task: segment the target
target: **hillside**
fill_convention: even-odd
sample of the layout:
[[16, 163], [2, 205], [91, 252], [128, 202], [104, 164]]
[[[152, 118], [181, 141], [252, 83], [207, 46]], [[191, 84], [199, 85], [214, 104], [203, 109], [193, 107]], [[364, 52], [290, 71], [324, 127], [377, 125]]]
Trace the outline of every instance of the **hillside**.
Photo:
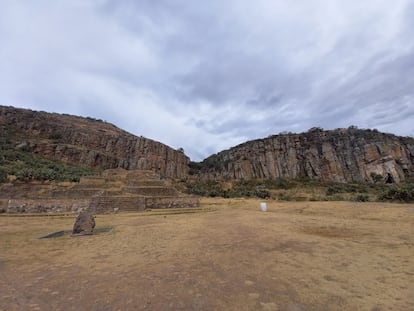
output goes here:
[[411, 180], [414, 175], [414, 139], [409, 137], [401, 137], [372, 130], [361, 130], [354, 127], [327, 131], [318, 128], [314, 128], [305, 133], [275, 135], [264, 139], [260, 139], [247, 142], [209, 157], [200, 163], [191, 163], [191, 174], [197, 176], [203, 180], [242, 180], [286, 178], [291, 179], [311, 179], [315, 180], [345, 183], [375, 182], [382, 183], [398, 183]]
[[91, 118], [85, 118], [64, 114], [48, 113], [10, 107], [0, 106], [0, 149], [7, 150], [23, 151], [37, 157], [67, 164], [86, 168], [99, 170], [113, 168], [152, 170], [163, 176], [173, 178], [180, 178], [187, 176], [189, 159], [181, 152], [173, 149], [161, 143], [142, 137], [138, 137], [120, 129], [109, 123]]
[[[94, 171], [113, 168], [152, 170], [164, 177], [183, 179], [191, 175], [199, 180], [227, 181], [266, 179], [308, 179], [326, 182], [353, 183], [398, 183], [410, 181], [414, 178], [414, 137], [401, 137], [372, 130], [364, 130], [353, 127], [326, 131], [319, 128], [314, 128], [305, 133], [295, 134], [291, 133], [270, 136], [266, 138], [247, 142], [209, 157], [200, 163], [190, 162], [188, 156], [161, 143], [142, 137], [138, 137], [124, 131], [109, 123], [91, 118], [85, 118], [63, 114], [50, 113], [0, 106], [0, 149], [3, 153], [2, 168], [13, 160], [25, 169], [33, 164], [44, 163], [43, 167], [50, 168], [42, 171], [41, 179], [48, 180], [48, 174], [53, 174], [52, 170], [60, 170], [62, 176], [71, 176], [71, 172], [76, 172], [75, 177], [89, 174]], [[29, 164], [25, 167], [19, 164], [25, 161]]]

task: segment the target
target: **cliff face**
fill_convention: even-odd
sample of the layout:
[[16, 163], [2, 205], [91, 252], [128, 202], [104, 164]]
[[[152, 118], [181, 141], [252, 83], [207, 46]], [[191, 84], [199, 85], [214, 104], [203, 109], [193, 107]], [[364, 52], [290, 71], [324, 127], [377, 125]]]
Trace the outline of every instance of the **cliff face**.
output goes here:
[[305, 177], [324, 181], [347, 182], [375, 182], [398, 183], [414, 176], [414, 138], [400, 137], [375, 131], [350, 128], [330, 131], [324, 131], [320, 129], [313, 129], [306, 133], [279, 135], [248, 142], [219, 153], [208, 158], [200, 164], [201, 168], [199, 176], [204, 179], [253, 179], [257, 178], [272, 179], [280, 177], [285, 178], [298, 178]]
[[53, 160], [57, 160], [77, 165], [99, 168], [117, 168], [151, 170], [155, 171], [166, 177], [179, 178], [187, 176], [189, 159], [184, 154], [161, 143], [142, 137], [138, 137], [124, 131], [111, 124], [98, 120], [67, 115], [47, 113], [9, 107], [0, 106], [0, 144], [7, 144], [20, 148], [24, 148]]
[[[268, 138], [251, 141], [221, 152], [206, 159], [196, 167], [197, 175], [203, 179], [274, 179], [279, 177], [288, 178], [301, 178], [305, 177], [324, 181], [347, 182], [393, 182], [397, 183], [414, 178], [414, 138], [400, 137], [375, 131], [351, 128], [329, 131], [314, 129], [302, 134], [275, 135]], [[153, 170], [164, 176], [174, 178], [183, 178], [187, 176], [189, 160], [183, 153], [158, 142], [142, 137], [135, 136], [105, 122], [93, 119], [0, 106], [0, 147], [22, 148], [50, 159], [93, 168], [115, 168]]]

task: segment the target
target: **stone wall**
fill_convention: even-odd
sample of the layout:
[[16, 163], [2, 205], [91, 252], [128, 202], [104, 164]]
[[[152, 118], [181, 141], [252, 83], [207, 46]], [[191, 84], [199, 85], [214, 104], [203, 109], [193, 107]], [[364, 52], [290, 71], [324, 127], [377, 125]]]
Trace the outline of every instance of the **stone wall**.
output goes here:
[[78, 212], [81, 210], [86, 210], [90, 204], [90, 200], [84, 199], [81, 200], [77, 199], [73, 200], [63, 199], [14, 199], [4, 200], [3, 198], [3, 204], [0, 204], [4, 208], [5, 212], [12, 213], [48, 213], [71, 212]]

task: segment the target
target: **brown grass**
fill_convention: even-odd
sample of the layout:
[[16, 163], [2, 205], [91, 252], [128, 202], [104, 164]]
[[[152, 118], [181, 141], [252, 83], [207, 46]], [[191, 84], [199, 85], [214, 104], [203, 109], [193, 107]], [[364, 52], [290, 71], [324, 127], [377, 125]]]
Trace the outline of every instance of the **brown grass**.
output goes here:
[[226, 199], [203, 199], [201, 209], [189, 210], [170, 210], [97, 216], [97, 227], [115, 226], [112, 233], [72, 239], [68, 235], [55, 239], [39, 240], [33, 239], [49, 232], [72, 228], [74, 216], [42, 217], [0, 216], [0, 310], [411, 310], [414, 303], [413, 291], [414, 261], [414, 205], [337, 202], [268, 202], [268, 213], [260, 212], [258, 200]]

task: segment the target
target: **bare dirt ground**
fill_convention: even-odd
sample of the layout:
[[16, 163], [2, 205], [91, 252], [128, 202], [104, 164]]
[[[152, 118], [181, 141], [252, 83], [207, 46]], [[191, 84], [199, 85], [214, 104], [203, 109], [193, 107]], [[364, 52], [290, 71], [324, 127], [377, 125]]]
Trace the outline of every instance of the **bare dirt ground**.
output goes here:
[[59, 238], [39, 240], [33, 239], [49, 232], [72, 228], [75, 216], [34, 217], [0, 216], [0, 310], [232, 310], [288, 310], [292, 311], [313, 310], [414, 310], [414, 205], [337, 202], [268, 202], [268, 213], [260, 212], [258, 200], [205, 200], [200, 208], [191, 213], [175, 210], [96, 216], [97, 227], [114, 226], [114, 232], [86, 237], [72, 238], [67, 235]]

